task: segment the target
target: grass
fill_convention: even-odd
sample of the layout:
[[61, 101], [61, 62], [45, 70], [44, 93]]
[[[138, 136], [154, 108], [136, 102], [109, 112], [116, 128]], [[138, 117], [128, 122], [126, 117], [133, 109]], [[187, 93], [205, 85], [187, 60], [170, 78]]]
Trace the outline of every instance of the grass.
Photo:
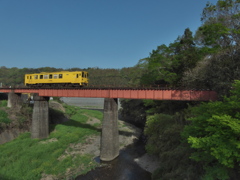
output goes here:
[[1, 101], [0, 102], [0, 107], [7, 107], [7, 100], [3, 100]]
[[0, 109], [0, 124], [3, 123], [7, 124], [11, 122], [11, 121], [8, 117], [8, 115], [4, 110]]
[[[0, 124], [3, 123], [7, 124], [11, 122], [12, 121], [8, 118], [8, 114], [2, 109], [0, 109]], [[4, 109], [7, 105], [7, 101], [6, 100], [2, 100], [1, 102], [0, 100], [0, 107], [4, 107]]]
[[[82, 114], [87, 114], [90, 116], [97, 118], [102, 119], [103, 115], [100, 111], [85, 110], [71, 106], [65, 106], [67, 114], [70, 116], [71, 120], [62, 124], [51, 126], [51, 131], [49, 138], [41, 140], [37, 139], [31, 139], [30, 133], [25, 133], [21, 135], [16, 139], [10, 142], [0, 145], [0, 180], [13, 180], [17, 179], [32, 180], [37, 180], [42, 178], [42, 174], [49, 174], [57, 176], [58, 179], [62, 179], [66, 178], [66, 171], [73, 178], [79, 174], [84, 174], [98, 165], [93, 159], [93, 156], [88, 154], [80, 155], [66, 155], [65, 151], [69, 146], [70, 144], [79, 143], [84, 144], [88, 136], [100, 134], [99, 130], [94, 126], [86, 124], [88, 118]], [[54, 141], [50, 140], [54, 139]], [[65, 158], [58, 158], [63, 157]]]

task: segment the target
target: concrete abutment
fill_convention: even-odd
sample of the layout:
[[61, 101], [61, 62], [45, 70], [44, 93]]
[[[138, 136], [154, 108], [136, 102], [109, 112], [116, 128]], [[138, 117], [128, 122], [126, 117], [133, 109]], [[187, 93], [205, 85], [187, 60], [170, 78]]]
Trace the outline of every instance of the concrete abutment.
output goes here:
[[104, 101], [104, 116], [102, 124], [101, 144], [100, 155], [100, 159], [104, 161], [110, 161], [116, 158], [119, 154], [119, 141], [118, 122], [118, 99], [109, 98], [105, 98]]
[[22, 103], [21, 94], [19, 93], [10, 92], [9, 94], [8, 92], [8, 100], [7, 107], [11, 108], [15, 108], [17, 109], [21, 108]]
[[31, 138], [37, 138], [41, 139], [46, 138], [49, 136], [49, 102], [49, 97], [41, 97], [36, 94], [34, 94], [33, 98], [34, 102], [32, 118], [31, 134]]

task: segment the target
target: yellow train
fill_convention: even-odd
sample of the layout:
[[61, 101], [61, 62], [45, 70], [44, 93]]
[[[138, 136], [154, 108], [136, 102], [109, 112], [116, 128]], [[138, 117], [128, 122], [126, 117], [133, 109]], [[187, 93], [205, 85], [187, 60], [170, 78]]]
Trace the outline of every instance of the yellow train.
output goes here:
[[29, 87], [48, 87], [46, 86], [53, 87], [74, 87], [79, 86], [77, 87], [87, 86], [88, 84], [88, 72], [84, 71], [72, 71], [74, 72], [66, 71], [62, 71], [58, 72], [45, 72], [30, 74], [25, 74], [25, 77], [24, 84]]

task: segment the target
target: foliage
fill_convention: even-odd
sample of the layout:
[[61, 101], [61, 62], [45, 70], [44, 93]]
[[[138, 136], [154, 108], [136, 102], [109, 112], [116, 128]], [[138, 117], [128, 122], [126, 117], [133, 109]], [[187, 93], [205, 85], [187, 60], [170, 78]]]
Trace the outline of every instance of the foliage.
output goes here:
[[240, 18], [240, 2], [237, 0], [219, 0], [215, 5], [208, 2], [206, 6], [203, 10], [202, 17], [202, 26], [198, 30], [195, 35], [195, 41], [199, 48], [200, 53], [203, 58], [197, 63], [195, 67], [184, 72], [182, 80], [182, 84], [190, 88], [197, 88], [210, 89], [214, 90], [218, 92], [218, 94], [225, 95], [230, 91], [231, 85], [235, 79], [240, 79], [239, 65], [240, 45], [239, 16]]
[[[190, 118], [191, 124], [187, 126], [184, 130], [183, 135], [184, 138], [188, 139], [188, 143], [190, 143], [192, 148], [197, 149], [193, 154], [192, 152], [191, 158], [199, 162], [203, 163], [206, 173], [203, 179], [216, 177], [219, 179], [229, 179], [229, 171], [236, 171], [235, 173], [240, 170], [240, 164], [239, 166], [240, 158], [240, 112], [239, 114], [240, 106], [240, 81], [235, 81], [235, 84], [233, 86], [232, 95], [229, 97], [224, 97], [223, 102], [213, 102], [205, 103], [197, 107], [192, 108], [192, 113], [195, 117]], [[209, 168], [213, 169], [214, 171], [209, 172]]]
[[89, 85], [92, 86], [103, 87], [101, 86], [120, 87], [139, 86], [139, 81], [141, 74], [141, 67], [140, 67], [136, 65], [135, 67], [118, 69], [106, 69], [94, 68], [90, 68], [87, 70], [89, 73]]
[[153, 50], [149, 57], [141, 60], [139, 63], [144, 64], [146, 65], [147, 71], [143, 75], [141, 79], [141, 84], [146, 85], [158, 85], [172, 83], [176, 80], [177, 76], [177, 74], [173, 71], [173, 67], [176, 66], [175, 62], [168, 58], [169, 54], [172, 53], [170, 49], [165, 45], [162, 45], [157, 47], [157, 50]]
[[7, 102], [6, 100], [2, 100], [1, 102], [0, 100], [0, 123], [1, 131], [6, 130], [13, 129], [11, 128], [27, 129], [29, 128], [29, 124], [31, 120], [32, 114], [32, 107], [27, 104], [22, 104], [21, 108], [17, 110], [13, 108], [7, 108]]
[[[0, 167], [1, 165], [0, 174], [0, 178], [9, 179], [21, 179], [28, 180], [41, 179], [43, 174], [51, 175], [55, 175], [57, 179], [65, 179], [67, 174], [71, 178], [75, 178], [76, 173], [83, 174], [99, 165], [94, 161], [92, 156], [88, 154], [80, 155], [75, 154], [71, 155], [66, 151], [70, 151], [69, 146], [78, 143], [84, 144], [89, 136], [94, 135], [99, 135], [98, 129], [94, 126], [84, 124], [88, 118], [82, 114], [88, 114], [91, 116], [93, 113], [93, 117], [102, 117], [101, 112], [96, 112], [85, 110], [80, 110], [78, 107], [73, 113], [70, 109], [71, 115], [71, 120], [62, 124], [58, 124], [51, 127], [52, 131], [50, 134], [49, 138], [40, 140], [30, 138], [30, 133], [25, 133], [21, 135], [16, 139], [10, 142], [0, 145]], [[65, 108], [74, 109], [70, 106], [66, 106]]]
[[142, 105], [144, 104], [143, 100], [131, 99], [122, 99], [121, 102], [121, 108], [119, 111], [119, 113], [121, 120], [128, 121], [128, 122], [133, 124], [139, 127], [144, 127], [146, 119], [146, 108]]
[[188, 158], [191, 152], [191, 151], [186, 143], [181, 142], [180, 135], [184, 127], [184, 123], [182, 123], [182, 119], [184, 115], [184, 112], [173, 115], [163, 114], [156, 114], [148, 117], [144, 133], [147, 135], [148, 139], [146, 149], [148, 153], [156, 155], [159, 159], [159, 168], [155, 171], [153, 175], [153, 179], [159, 179], [164, 180], [173, 179], [180, 180], [184, 179], [188, 180], [195, 179], [199, 179], [199, 176], [202, 172], [202, 168], [196, 163]]
[[141, 83], [146, 85], [171, 86], [175, 87], [180, 86], [180, 81], [183, 75], [183, 72], [187, 70], [192, 69], [200, 59], [201, 57], [200, 51], [198, 49], [195, 45], [192, 33], [188, 27], [182, 36], [177, 38], [173, 44], [172, 42], [169, 46], [163, 45], [158, 46], [156, 50], [153, 50], [149, 57], [144, 59], [140, 60], [139, 64], [144, 64], [146, 69], [141, 79]]
[[[178, 132], [176, 131], [175, 131], [178, 127], [174, 128], [176, 129], [174, 131], [172, 127], [174, 123], [174, 121], [173, 116], [165, 114], [156, 114], [152, 116], [148, 116], [147, 122], [146, 123], [145, 134], [148, 135], [148, 143], [146, 147], [148, 152], [151, 153], [159, 153], [159, 154], [165, 151], [164, 148], [163, 149], [165, 143], [162, 142], [164, 141], [169, 143], [170, 142], [169, 139], [163, 139], [163, 136], [158, 136], [161, 134], [163, 135], [167, 130], [169, 134], [170, 132], [173, 134]], [[174, 136], [172, 136], [168, 136], [164, 138], [170, 138]], [[176, 142], [172, 142], [175, 144], [179, 141], [177, 139]]]
[[0, 103], [0, 107], [7, 107], [7, 100], [1, 100]]
[[180, 111], [188, 107], [188, 103], [193, 105], [197, 103], [196, 102], [192, 102], [178, 101], [172, 102], [174, 101], [168, 101], [152, 100], [148, 100], [128, 99], [121, 99], [121, 108], [119, 112], [119, 113], [121, 120], [123, 120], [133, 124], [141, 128], [144, 128], [146, 120], [146, 117], [153, 115], [160, 112], [163, 113], [173, 115], [176, 111]]
[[[229, 100], [225, 97], [223, 102], [216, 102], [205, 105], [201, 105], [199, 109], [192, 108], [192, 118], [196, 120], [184, 130], [182, 143], [180, 139], [180, 135], [183, 130], [184, 125], [178, 122], [181, 118], [183, 124], [189, 112], [184, 112], [184, 116], [180, 118], [176, 116], [175, 112], [187, 107], [184, 103], [180, 104], [168, 102], [160, 102], [147, 100], [137, 106], [124, 104], [124, 108], [129, 107], [128, 114], [132, 112], [137, 116], [143, 114], [142, 109], [146, 110], [145, 114], [147, 118], [145, 132], [148, 136], [147, 150], [152, 153], [160, 157], [161, 164], [160, 167], [154, 174], [154, 179], [196, 179], [197, 176], [200, 179], [237, 179], [239, 168], [239, 117], [238, 113], [239, 109], [238, 98], [232, 99], [236, 94], [231, 96]], [[181, 87], [195, 89], [211, 89], [217, 91], [219, 95], [229, 95], [229, 90], [233, 88], [232, 84], [235, 79], [240, 79], [239, 63], [240, 47], [239, 19], [240, 15], [239, 4], [240, 0], [219, 0], [215, 5], [210, 3], [207, 4], [202, 13], [202, 25], [193, 37], [191, 30], [187, 28], [182, 36], [180, 36], [172, 43], [168, 45], [161, 45], [151, 52], [149, 56], [140, 60], [137, 66], [142, 67], [143, 74], [140, 80], [141, 85], [148, 85], [164, 87]], [[190, 148], [187, 140], [192, 143], [192, 148]], [[186, 132], [191, 133], [192, 137], [188, 137]], [[198, 158], [199, 161], [192, 162]], [[129, 101], [125, 103], [133, 103]], [[191, 154], [192, 159], [189, 158]], [[234, 86], [235, 89], [239, 88]]]
[[3, 123], [8, 124], [12, 121], [8, 118], [8, 115], [4, 110], [0, 109], [0, 124]]
[[240, 41], [239, 34], [240, 36], [239, 24], [240, 8], [240, 4], [239, 0], [218, 0], [217, 4], [216, 5], [209, 3], [206, 6], [203, 11], [202, 16], [202, 21], [204, 24], [201, 28], [200, 26], [200, 31], [202, 31], [204, 37], [203, 41], [206, 45], [214, 47], [219, 47], [223, 48], [231, 46], [235, 45], [233, 44], [239, 45]]
[[227, 0], [220, 0], [215, 4], [207, 3], [206, 7], [203, 9], [202, 18], [202, 25], [193, 37], [192, 33], [189, 28], [186, 28], [183, 35], [178, 37], [175, 41], [167, 46], [163, 44], [159, 46], [151, 52], [149, 57], [141, 59], [139, 63], [143, 68], [143, 74], [140, 81], [141, 85], [147, 85], [169, 87], [179, 87], [201, 89], [211, 89], [216, 91], [220, 94], [227, 94], [234, 79], [240, 79], [240, 74], [238, 68], [240, 65], [238, 60], [240, 53], [240, 37], [239, 24], [240, 10], [239, 1]]

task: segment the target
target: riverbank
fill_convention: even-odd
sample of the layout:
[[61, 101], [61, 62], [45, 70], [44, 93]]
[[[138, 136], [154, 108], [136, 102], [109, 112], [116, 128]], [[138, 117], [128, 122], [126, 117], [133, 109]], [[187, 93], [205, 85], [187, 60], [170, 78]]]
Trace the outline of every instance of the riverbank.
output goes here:
[[[116, 159], [111, 162], [106, 162], [99, 164], [100, 167], [107, 166], [107, 173], [109, 176], [109, 168], [114, 168], [111, 170], [112, 174], [110, 178], [118, 176], [125, 176], [125, 172], [127, 167], [132, 166], [128, 169], [132, 171], [127, 174], [136, 173], [140, 176], [145, 176], [146, 179], [151, 177], [151, 173], [157, 168], [159, 163], [156, 158], [148, 155], [145, 152], [143, 145], [135, 145], [139, 140], [142, 133], [142, 130], [133, 125], [123, 121], [119, 120], [118, 121], [119, 135], [120, 155]], [[65, 151], [66, 154], [75, 155], [79, 154], [80, 155], [88, 154], [94, 157], [95, 161], [100, 162], [99, 158], [100, 152], [100, 141], [101, 135], [94, 135], [87, 138], [85, 144], [79, 143], [71, 144]], [[97, 124], [100, 126], [96, 126], [98, 131], [101, 131], [101, 121], [99, 118], [95, 118], [85, 113], [83, 115], [87, 117], [86, 125], [92, 126]], [[102, 179], [108, 178], [104, 174], [105, 171], [103, 167], [102, 169], [97, 170], [98, 174], [93, 169], [93, 174], [97, 175], [100, 180], [99, 174], [101, 173]], [[60, 106], [56, 103], [52, 102], [50, 107], [64, 111], [63, 107]], [[56, 177], [50, 175], [46, 175], [40, 180], [56, 180]], [[83, 175], [82, 179], [88, 179], [87, 176]], [[84, 101], [81, 101], [82, 105], [84, 105]], [[149, 174], [143, 172], [145, 171], [149, 172]], [[120, 169], [121, 169], [124, 168], [121, 173]], [[142, 151], [139, 153], [135, 151]], [[121, 164], [124, 164], [122, 168]], [[82, 178], [76, 178], [80, 180]], [[116, 171], [113, 169], [117, 169]], [[133, 169], [135, 169], [135, 173]]]
[[[45, 139], [30, 139], [30, 133], [24, 133], [13, 141], [0, 145], [0, 156], [1, 160], [0, 165], [2, 167], [0, 170], [0, 179], [17, 179], [31, 180], [36, 179], [47, 180], [72, 179], [80, 174], [84, 174], [102, 165], [94, 161], [100, 156], [100, 139], [102, 112], [82, 109], [78, 108], [80, 107], [65, 106], [54, 101], [50, 101], [51, 120], [55, 125], [51, 125], [49, 138]], [[122, 121], [118, 121], [120, 149], [120, 158], [116, 158], [115, 162], [121, 159], [123, 152], [138, 140], [141, 134], [141, 130], [132, 125]], [[138, 161], [138, 163], [144, 164], [147, 161]], [[139, 159], [139, 156], [134, 157]]]
[[[135, 126], [120, 120], [119, 121], [119, 134], [120, 150], [120, 154], [127, 146], [132, 145], [136, 142], [137, 142], [141, 135], [141, 129], [140, 129]], [[89, 97], [86, 102], [86, 98], [62, 98], [61, 101], [68, 104], [78, 106], [82, 108], [86, 108], [86, 107], [94, 109], [102, 110], [103, 106], [103, 98], [93, 98], [89, 100]], [[141, 153], [140, 157], [133, 158], [133, 161], [137, 163], [141, 168], [150, 173], [153, 173], [159, 166], [159, 159], [155, 156], [150, 155], [146, 153]], [[100, 150], [100, 136], [91, 139], [91, 144], [90, 144], [83, 148], [84, 153], [85, 152], [89, 152], [97, 157], [100, 153], [99, 148]]]
[[[139, 139], [142, 133], [142, 130], [133, 125], [120, 120], [118, 120], [119, 134], [120, 152], [119, 159], [125, 159], [121, 157], [126, 155], [127, 153], [134, 154], [131, 160], [130, 155], [127, 155], [128, 159], [128, 164], [137, 163], [139, 167], [140, 168], [150, 173], [153, 173], [159, 166], [159, 160], [157, 157], [147, 154], [144, 149], [143, 144], [137, 147], [135, 147], [133, 147], [137, 145], [133, 145], [140, 140]], [[96, 137], [91, 137], [89, 140], [89, 144], [86, 145], [82, 147], [81, 148], [82, 153], [89, 153], [96, 157], [95, 159], [99, 159], [100, 149], [100, 136], [94, 136]], [[82, 99], [78, 98], [74, 99], [64, 98], [66, 99], [62, 99], [65, 103], [73, 105], [76, 105], [80, 107], [85, 108], [86, 104], [85, 99]], [[87, 103], [88, 106], [93, 106], [89, 108], [98, 107], [101, 109], [103, 101], [102, 99], [97, 99], [96, 103], [93, 102], [93, 100]], [[116, 174], [120, 173], [119, 169], [122, 163], [122, 160], [117, 160], [115, 159], [113, 165], [114, 163], [114, 167], [117, 162], [120, 165], [117, 165], [118, 171]], [[88, 124], [101, 123], [98, 119], [92, 119], [87, 121]], [[105, 177], [102, 178], [103, 179], [107, 177], [103, 175], [104, 174], [103, 169], [98, 171], [102, 172], [100, 173], [95, 172], [95, 176], [97, 174]], [[140, 153], [133, 152], [135, 148], [136, 149], [140, 148], [142, 152]], [[94, 178], [90, 175], [87, 176], [83, 176], [82, 179], [84, 179], [89, 177], [92, 177], [88, 179]], [[124, 171], [123, 174], [117, 176], [124, 176]], [[137, 174], [140, 171], [142, 170], [137, 170]], [[125, 162], [124, 166], [128, 166]], [[116, 176], [113, 172], [112, 176]], [[133, 146], [131, 147], [129, 149], [129, 146]], [[106, 164], [111, 164], [111, 162]], [[136, 166], [135, 164], [132, 166]], [[132, 170], [133, 172], [133, 168], [131, 168]], [[82, 178], [78, 178], [79, 180]], [[99, 177], [97, 178], [102, 179]], [[108, 174], [109, 176], [109, 171]]]
[[100, 165], [95, 162], [92, 155], [87, 153], [86, 154], [74, 153], [71, 148], [77, 144], [81, 143], [83, 146], [89, 143], [89, 137], [100, 136], [100, 123], [95, 123], [90, 125], [85, 122], [90, 121], [95, 118], [98, 119], [102, 119], [102, 113], [98, 111], [84, 110], [76, 107], [64, 105], [64, 107], [60, 104], [49, 101], [50, 107], [59, 107], [55, 109], [50, 108], [50, 122], [63, 122], [58, 124], [54, 123], [50, 125], [50, 133], [48, 138], [44, 139], [31, 139], [31, 135], [30, 132], [24, 133], [12, 141], [0, 145], [0, 167], [0, 179], [6, 180], [7, 179], [32, 180], [47, 179], [66, 179], [64, 178], [72, 179], [79, 174], [83, 174]]
[[149, 172], [152, 173], [159, 167], [159, 160], [156, 156], [150, 155], [146, 153], [140, 157], [134, 159], [134, 160], [140, 167]]

